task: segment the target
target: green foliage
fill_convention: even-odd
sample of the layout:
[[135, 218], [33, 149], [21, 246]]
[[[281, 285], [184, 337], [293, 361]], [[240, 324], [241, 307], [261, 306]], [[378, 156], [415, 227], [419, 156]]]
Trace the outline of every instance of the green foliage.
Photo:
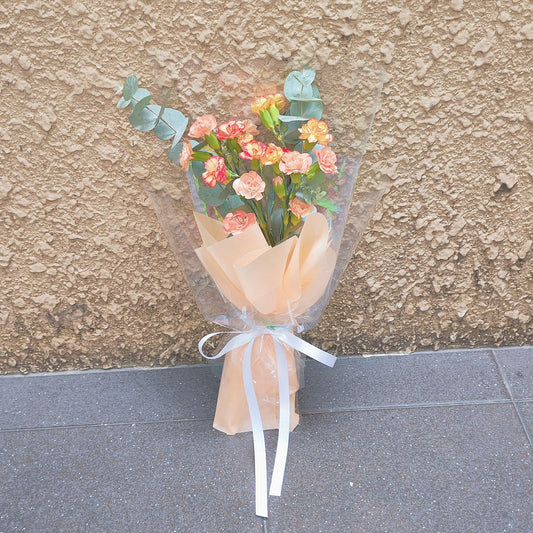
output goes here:
[[283, 208], [279, 208], [274, 210], [271, 216], [271, 221], [272, 233], [276, 241], [281, 240], [283, 230], [284, 212]]
[[338, 212], [340, 209], [338, 205], [329, 198], [326, 195], [315, 202], [315, 205], [317, 205], [326, 209], [333, 212]]
[[129, 116], [130, 123], [139, 131], [149, 131], [153, 129], [157, 122], [157, 113], [156, 108], [159, 106], [152, 106], [148, 107], [149, 102], [152, 100], [152, 95], [148, 95], [138, 101]]
[[170, 89], [166, 95], [162, 106], [151, 104], [152, 96], [148, 90], [139, 87], [137, 76], [128, 76], [122, 90], [122, 96], [117, 104], [118, 109], [127, 108], [130, 104], [133, 109], [129, 116], [130, 123], [139, 131], [147, 131], [154, 130], [155, 135], [162, 140], [174, 139], [168, 153], [169, 158], [174, 162], [179, 164], [179, 157], [183, 145], [180, 141], [188, 125], [188, 120], [180, 111], [166, 107], [170, 94]]
[[184, 142], [179, 142], [178, 144], [174, 145], [168, 150], [167, 154], [170, 160], [175, 163], [179, 165], [179, 159], [183, 146]]
[[206, 186], [200, 186], [198, 190], [199, 198], [208, 205], [215, 207], [218, 207], [222, 205], [226, 199], [224, 193], [224, 189], [218, 184], [213, 188]]
[[311, 118], [321, 119], [323, 111], [323, 104], [318, 89], [313, 83], [315, 76], [315, 71], [312, 69], [303, 69], [305, 70], [291, 72], [286, 78], [284, 86], [284, 94], [291, 104], [287, 115], [280, 115], [278, 119], [288, 127], [283, 133], [284, 142], [291, 143], [297, 142], [298, 134], [297, 129]]
[[224, 216], [231, 211], [238, 209], [242, 209], [244, 206], [244, 204], [239, 196], [235, 194], [231, 194], [219, 207], [218, 209], [222, 216]]
[[139, 87], [137, 77], [131, 74], [126, 80], [123, 91], [123, 96], [124, 100], [131, 100]]
[[312, 97], [313, 95], [311, 87], [316, 74], [313, 69], [304, 69], [301, 71], [292, 71], [287, 77], [284, 86], [284, 93], [287, 99], [291, 102], [294, 98], [303, 97]]
[[166, 108], [160, 116], [159, 120], [156, 125], [154, 131], [157, 137], [163, 140], [167, 140], [175, 136], [181, 138], [184, 133], [188, 123], [188, 119], [178, 110]]
[[202, 175], [204, 173], [205, 169], [204, 163], [200, 161], [191, 161], [189, 168], [189, 171], [194, 178], [200, 183], [202, 183], [203, 182]]

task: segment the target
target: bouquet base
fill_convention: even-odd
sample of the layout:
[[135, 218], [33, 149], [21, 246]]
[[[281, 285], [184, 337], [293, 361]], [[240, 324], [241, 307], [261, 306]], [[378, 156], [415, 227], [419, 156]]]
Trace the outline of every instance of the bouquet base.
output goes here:
[[[229, 435], [251, 431], [252, 428], [243, 381], [243, 358], [245, 350], [244, 346], [229, 352], [225, 356], [213, 427]], [[279, 391], [276, 356], [273, 339], [270, 335], [263, 335], [255, 339], [252, 352], [252, 376], [256, 395], [260, 410], [263, 429], [279, 429]], [[296, 411], [296, 394], [299, 388], [299, 373], [300, 359], [297, 353], [291, 348], [284, 345], [289, 374], [290, 406], [290, 427], [291, 431], [299, 424], [299, 415]]]

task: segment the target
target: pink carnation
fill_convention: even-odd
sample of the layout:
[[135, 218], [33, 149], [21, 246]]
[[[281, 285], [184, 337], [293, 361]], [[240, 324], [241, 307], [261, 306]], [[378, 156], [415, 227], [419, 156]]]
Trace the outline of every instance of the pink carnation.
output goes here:
[[321, 170], [327, 174], [332, 174], [337, 172], [336, 161], [336, 156], [334, 152], [329, 147], [325, 147], [319, 150], [313, 150], [317, 157], [317, 161]]
[[193, 150], [191, 144], [189, 140], [185, 140], [179, 157], [179, 162], [183, 170], [188, 170], [190, 162], [192, 159], [193, 154]]
[[198, 117], [191, 127], [189, 132], [189, 136], [193, 138], [200, 138], [205, 136], [209, 134], [212, 130], [216, 128], [216, 118], [212, 115]]
[[233, 213], [228, 213], [225, 217], [223, 221], [223, 230], [227, 233], [237, 234], [243, 232], [252, 225], [256, 222], [256, 218], [255, 214], [251, 213], [247, 213], [243, 211], [237, 211]]
[[309, 169], [312, 163], [312, 159], [310, 155], [306, 153], [302, 153], [295, 151], [290, 151], [285, 153], [284, 153], [280, 162], [279, 165], [280, 170], [286, 174], [301, 173], [306, 173]]
[[256, 126], [251, 120], [247, 119], [243, 121], [245, 133], [254, 136], [259, 134], [259, 131]]
[[202, 175], [203, 180], [209, 187], [214, 188], [218, 182], [223, 184], [226, 180], [226, 169], [225, 165], [224, 158], [219, 156], [211, 156], [205, 163], [205, 171]]
[[254, 199], [258, 201], [262, 199], [265, 188], [265, 183], [262, 179], [259, 174], [254, 171], [247, 172], [233, 182], [233, 188], [237, 194], [247, 199]]
[[289, 203], [290, 211], [298, 218], [304, 218], [316, 210], [315, 206], [308, 204], [299, 198], [295, 196]]

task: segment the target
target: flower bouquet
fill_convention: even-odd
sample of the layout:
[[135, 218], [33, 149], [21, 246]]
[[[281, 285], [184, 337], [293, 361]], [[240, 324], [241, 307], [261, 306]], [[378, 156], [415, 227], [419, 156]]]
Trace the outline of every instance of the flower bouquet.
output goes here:
[[[120, 92], [119, 108], [132, 107], [128, 120], [139, 131], [153, 131], [161, 140], [173, 140], [167, 155], [182, 168], [183, 176], [170, 185], [154, 179], [147, 190], [162, 227], [201, 310], [208, 320], [231, 329], [229, 337], [215, 356], [207, 356], [202, 348], [218, 332], [205, 336], [199, 343], [199, 351], [207, 358], [225, 357], [213, 427], [228, 434], [253, 431], [256, 479], [256, 515], [267, 517], [267, 476], [263, 429], [278, 429], [278, 445], [269, 494], [280, 495], [288, 447], [289, 433], [299, 422], [295, 396], [301, 385], [302, 353], [332, 367], [335, 357], [306, 342], [296, 335], [316, 326], [385, 188], [375, 183], [354, 196], [354, 184], [379, 98], [382, 81], [379, 71], [358, 72], [360, 111], [343, 130], [340, 120], [335, 131], [322, 119], [324, 104], [315, 81], [315, 71], [310, 68], [289, 73], [282, 90], [256, 94], [242, 115], [221, 121], [211, 114], [199, 116], [187, 130], [188, 120], [180, 111], [167, 107], [168, 95], [162, 106], [152, 104], [152, 94], [139, 86], [136, 76], [129, 76]], [[350, 153], [343, 157], [335, 153], [333, 140], [341, 134]], [[234, 107], [232, 95], [227, 109]], [[264, 128], [262, 137], [257, 126]]]

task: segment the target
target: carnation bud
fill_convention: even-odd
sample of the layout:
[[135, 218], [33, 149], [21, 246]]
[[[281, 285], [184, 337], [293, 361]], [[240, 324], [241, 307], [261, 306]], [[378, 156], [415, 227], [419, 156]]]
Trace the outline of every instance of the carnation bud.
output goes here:
[[280, 176], [276, 176], [273, 181], [274, 187], [275, 192], [278, 197], [278, 198], [283, 199], [285, 196], [286, 192], [284, 182], [282, 177]]
[[259, 117], [264, 126], [270, 130], [272, 130], [274, 126], [274, 123], [272, 117], [269, 112], [268, 110], [261, 110], [259, 114]]
[[220, 142], [217, 138], [214, 133], [210, 133], [204, 137], [208, 145], [214, 150], [218, 152], [219, 151], [221, 146]]

